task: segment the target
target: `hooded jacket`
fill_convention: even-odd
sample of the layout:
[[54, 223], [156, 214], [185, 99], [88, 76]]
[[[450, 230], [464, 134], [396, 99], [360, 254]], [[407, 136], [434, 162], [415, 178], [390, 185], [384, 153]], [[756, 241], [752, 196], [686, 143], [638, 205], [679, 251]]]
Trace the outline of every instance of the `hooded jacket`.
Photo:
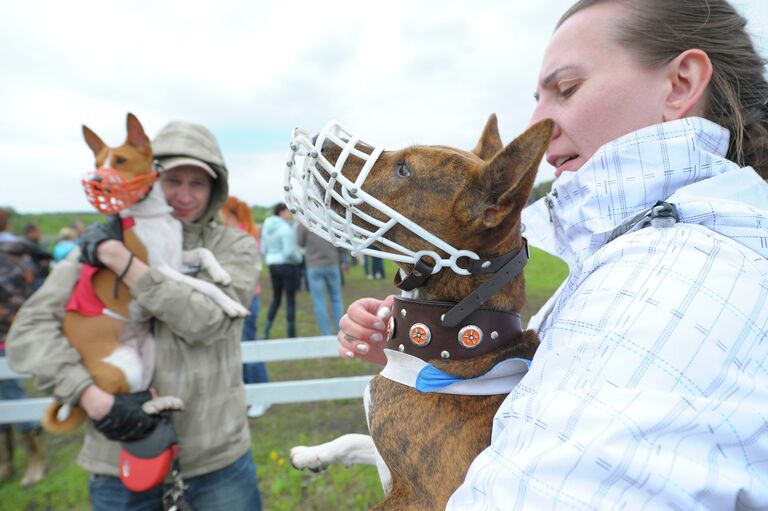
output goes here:
[[264, 256], [264, 261], [267, 265], [288, 264], [301, 264], [301, 254], [297, 246], [295, 231], [288, 221], [276, 215], [274, 215], [265, 219], [262, 229], [261, 245], [261, 249]]
[[[185, 411], [173, 413], [172, 419], [178, 438], [181, 469], [186, 478], [212, 472], [231, 464], [250, 449], [250, 433], [247, 421], [240, 346], [243, 320], [229, 318], [212, 300], [183, 283], [171, 279], [151, 267], [132, 288], [131, 293], [136, 302], [154, 316], [153, 331], [156, 347], [156, 365], [152, 384], [160, 395], [175, 395], [185, 402]], [[63, 402], [77, 404], [82, 391], [94, 381], [80, 363], [80, 357], [61, 332], [65, 304], [78, 278], [80, 266], [77, 251], [59, 264], [40, 289], [19, 311], [8, 338], [8, 359], [16, 371], [33, 374], [37, 386]], [[224, 227], [211, 222], [228, 195], [227, 170], [214, 136], [202, 126], [174, 121], [162, 129], [153, 142], [154, 155], [161, 161], [168, 156], [191, 156], [209, 163], [219, 176], [214, 181], [209, 205], [200, 219], [193, 223], [184, 223], [183, 249], [204, 247], [209, 249], [232, 278], [232, 283], [222, 289], [246, 307], [250, 301], [257, 277], [254, 271], [257, 255], [256, 243], [252, 237], [239, 230]], [[77, 462], [89, 472], [117, 476], [118, 472], [118, 444], [107, 440], [88, 422], [85, 441]], [[201, 270], [190, 275], [211, 282], [210, 276]]]
[[[768, 186], [750, 167], [742, 168], [724, 158], [729, 138], [726, 130], [704, 119], [688, 118], [640, 129], [603, 146], [579, 171], [561, 176], [546, 197], [524, 211], [525, 234], [533, 244], [567, 260], [571, 275], [528, 325], [539, 332], [541, 344], [525, 377], [502, 404], [495, 417], [491, 445], [472, 464], [465, 481], [452, 498], [447, 509], [764, 509], [768, 508], [768, 341]], [[676, 205], [677, 220], [648, 213], [659, 200]]]

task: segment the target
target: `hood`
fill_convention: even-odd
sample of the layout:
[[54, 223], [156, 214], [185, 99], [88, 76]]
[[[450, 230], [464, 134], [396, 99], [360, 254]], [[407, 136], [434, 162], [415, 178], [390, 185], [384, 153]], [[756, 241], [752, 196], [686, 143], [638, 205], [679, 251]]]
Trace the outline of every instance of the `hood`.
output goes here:
[[703, 118], [685, 118], [640, 129], [602, 146], [578, 172], [566, 173], [555, 181], [549, 194], [524, 210], [523, 215], [526, 236], [531, 244], [563, 259], [571, 266], [588, 257], [614, 238], [617, 232], [626, 232], [640, 226], [638, 218], [658, 201], [665, 201], [676, 205], [682, 222], [703, 225], [746, 246], [768, 259], [764, 226], [768, 224], [768, 186], [750, 166], [742, 168], [724, 157], [729, 143], [728, 130]]
[[[152, 149], [155, 158], [161, 162], [165, 158], [179, 156], [187, 156], [199, 159], [209, 164], [217, 174], [218, 178], [214, 180], [210, 201], [204, 214], [194, 225], [205, 225], [214, 220], [225, 201], [228, 195], [228, 172], [222, 154], [215, 136], [206, 128], [198, 124], [179, 121], [169, 123], [163, 127], [152, 142]], [[184, 224], [186, 230], [188, 224]]]

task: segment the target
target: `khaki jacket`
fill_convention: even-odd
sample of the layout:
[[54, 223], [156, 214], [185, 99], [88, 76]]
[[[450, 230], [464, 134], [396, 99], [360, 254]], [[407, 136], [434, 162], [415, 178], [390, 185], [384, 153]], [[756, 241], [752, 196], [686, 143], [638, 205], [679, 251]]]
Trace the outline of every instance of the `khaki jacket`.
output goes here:
[[[173, 413], [173, 422], [178, 436], [181, 466], [186, 478], [208, 473], [231, 464], [250, 448], [250, 434], [247, 422], [240, 345], [243, 323], [242, 319], [229, 319], [211, 299], [182, 283], [172, 281], [155, 269], [150, 269], [132, 289], [133, 298], [155, 317], [153, 328], [156, 345], [156, 365], [153, 383], [159, 394], [181, 397], [185, 404], [185, 411]], [[80, 357], [61, 332], [64, 307], [79, 276], [78, 252], [74, 253], [58, 265], [40, 290], [31, 297], [19, 311], [8, 338], [7, 354], [12, 367], [17, 371], [32, 374], [38, 387], [64, 402], [76, 404], [82, 391], [94, 381], [80, 363]], [[233, 284], [225, 288], [225, 292], [247, 307], [257, 278], [253, 270], [257, 252], [253, 238], [236, 230], [218, 226], [206, 230], [202, 245], [210, 249], [233, 279]], [[78, 463], [89, 472], [118, 476], [118, 446], [94, 430], [89, 421]], [[195, 277], [211, 281], [205, 271]]]

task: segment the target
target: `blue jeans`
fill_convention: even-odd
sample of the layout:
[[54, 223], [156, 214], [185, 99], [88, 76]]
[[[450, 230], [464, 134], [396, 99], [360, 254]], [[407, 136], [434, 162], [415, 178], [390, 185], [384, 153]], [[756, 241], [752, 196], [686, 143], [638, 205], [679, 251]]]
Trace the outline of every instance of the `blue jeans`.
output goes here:
[[380, 258], [366, 255], [364, 259], [364, 269], [366, 276], [370, 275], [373, 276], [379, 273], [383, 278], [384, 274], [384, 267], [383, 260]]
[[[230, 465], [214, 472], [185, 480], [187, 487], [184, 493], [185, 498], [194, 511], [261, 511], [262, 507], [256, 476], [256, 468], [250, 449], [247, 453]], [[118, 477], [94, 474], [89, 475], [89, 494], [93, 511], [162, 511], [162, 495], [170, 486], [165, 484], [141, 493], [130, 491], [123, 485]]]
[[[260, 309], [260, 295], [255, 295], [250, 303], [249, 308], [251, 315], [245, 318], [242, 337], [242, 341], [253, 341], [257, 339], [258, 317]], [[254, 383], [263, 383], [269, 381], [265, 363], [260, 362], [248, 363], [243, 364], [243, 380], [245, 384]]]
[[320, 331], [321, 335], [331, 335], [331, 331], [328, 323], [328, 319], [325, 296], [327, 291], [330, 297], [332, 311], [336, 327], [344, 313], [344, 307], [342, 302], [341, 287], [341, 273], [339, 267], [333, 265], [314, 268], [307, 268], [307, 279], [312, 299], [314, 312], [317, 325]]
[[[6, 380], [0, 380], [0, 400], [7, 400], [26, 399], [27, 397], [21, 385], [21, 380], [15, 379], [8, 379]], [[21, 423], [16, 423], [15, 426], [17, 430], [22, 432], [31, 430], [39, 427], [41, 425], [37, 422], [23, 422]], [[11, 424], [0, 424], [0, 431], [7, 431], [11, 428]], [[0, 349], [0, 356], [4, 356], [4, 349]]]

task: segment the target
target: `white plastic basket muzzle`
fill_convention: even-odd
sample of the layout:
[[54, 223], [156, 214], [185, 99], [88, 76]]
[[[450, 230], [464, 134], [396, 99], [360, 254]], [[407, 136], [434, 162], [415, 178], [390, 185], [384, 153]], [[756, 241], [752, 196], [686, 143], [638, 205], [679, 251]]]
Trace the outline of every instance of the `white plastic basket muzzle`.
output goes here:
[[[463, 258], [478, 260], [479, 256], [473, 251], [456, 249], [436, 236], [369, 194], [364, 189], [364, 182], [379, 156], [384, 151], [383, 147], [366, 143], [333, 120], [324, 126], [313, 143], [312, 135], [306, 130], [297, 127], [293, 132], [285, 170], [284, 185], [286, 203], [298, 220], [311, 231], [338, 247], [348, 249], [354, 254], [362, 254], [389, 259], [397, 262], [415, 264], [423, 257], [431, 259], [430, 263], [434, 262], [433, 275], [443, 268], [448, 268], [460, 275], [470, 275], [468, 271], [457, 264]], [[388, 231], [398, 224], [435, 246], [435, 250], [413, 251], [384, 237]], [[343, 166], [351, 154], [363, 161], [363, 166], [354, 183], [342, 174]], [[334, 165], [322, 155], [322, 148], [334, 143], [341, 151]], [[363, 203], [380, 213], [385, 220], [375, 218], [360, 209]], [[377, 250], [371, 246], [375, 242], [386, 248], [384, 252]], [[332, 203], [344, 211], [343, 216], [332, 209]], [[361, 150], [362, 143], [370, 147], [370, 154]], [[443, 251], [448, 257], [441, 257], [437, 250]], [[468, 262], [461, 264], [466, 267]]]

